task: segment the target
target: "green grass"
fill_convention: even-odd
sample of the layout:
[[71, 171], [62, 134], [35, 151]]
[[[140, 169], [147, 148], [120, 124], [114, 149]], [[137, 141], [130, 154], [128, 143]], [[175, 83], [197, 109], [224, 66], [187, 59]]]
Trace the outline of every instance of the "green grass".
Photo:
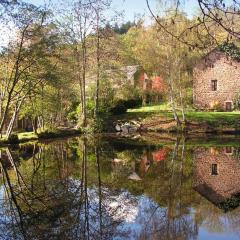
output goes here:
[[190, 120], [202, 121], [206, 120], [210, 121], [219, 120], [226, 120], [230, 121], [233, 120], [239, 120], [240, 118], [240, 112], [193, 112], [187, 111], [186, 115], [189, 119]]
[[34, 139], [38, 139], [38, 136], [33, 132], [22, 132], [24, 133], [19, 133], [17, 134], [20, 141], [21, 140], [28, 140], [29, 139], [33, 140]]
[[[16, 133], [18, 137], [19, 141], [19, 143], [27, 142], [29, 141], [33, 141], [38, 139], [38, 136], [33, 132], [23, 132], [21, 133]], [[11, 144], [13, 143], [11, 142], [9, 142], [4, 134], [1, 139], [0, 137], [0, 145]]]
[[[201, 112], [193, 111], [193, 109], [187, 109], [186, 112], [186, 116], [189, 121], [204, 122], [209, 122], [222, 121], [231, 123], [235, 123], [240, 120], [240, 111], [232, 112]], [[166, 104], [162, 104], [160, 105], [156, 105], [144, 106], [139, 108], [133, 109], [129, 109], [127, 113], [128, 114], [134, 116], [138, 116], [137, 115], [146, 117], [149, 113], [149, 116], [156, 114], [162, 115], [166, 117], [172, 118], [172, 115], [170, 106]]]
[[[186, 115], [186, 119], [189, 124], [189, 131], [196, 132], [194, 133], [201, 132], [235, 132], [235, 133], [240, 132], [240, 111], [228, 112], [211, 112], [197, 111], [191, 108], [185, 109]], [[125, 121], [138, 120], [143, 124], [151, 125], [154, 126], [154, 124], [160, 121], [173, 120], [173, 114], [171, 108], [168, 104], [162, 104], [160, 105], [151, 105], [133, 109], [129, 109], [127, 113], [121, 116], [118, 116], [118, 119]], [[162, 130], [160, 125], [160, 127], [156, 124], [156, 127], [151, 127], [151, 130], [156, 131]], [[178, 109], [179, 116], [181, 119], [181, 114], [180, 109]]]
[[[46, 139], [59, 138], [73, 136], [81, 134], [81, 131], [72, 129], [58, 129], [53, 132], [46, 131], [38, 134], [38, 135], [33, 132], [28, 132], [14, 133], [12, 134], [17, 134], [19, 141], [19, 143], [27, 142], [42, 139]], [[1, 139], [0, 137], [0, 145], [12, 144], [14, 143], [9, 140], [9, 142], [4, 134]]]
[[144, 106], [139, 108], [133, 109], [129, 109], [128, 112], [129, 113], [143, 112], [147, 113], [145, 112], [158, 112], [167, 111], [171, 111], [171, 110], [168, 104], [163, 104], [159, 105], [152, 105]]

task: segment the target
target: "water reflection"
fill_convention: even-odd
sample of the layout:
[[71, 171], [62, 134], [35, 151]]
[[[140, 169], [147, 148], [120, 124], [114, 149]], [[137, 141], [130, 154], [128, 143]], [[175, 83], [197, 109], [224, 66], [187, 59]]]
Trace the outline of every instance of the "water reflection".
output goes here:
[[235, 150], [232, 146], [222, 147], [211, 147], [207, 149], [199, 148], [194, 151], [194, 161], [195, 165], [194, 170], [195, 170], [194, 177], [194, 188], [201, 194], [209, 200], [215, 204], [220, 204], [227, 200], [239, 195], [240, 193], [240, 168], [238, 152], [239, 152], [237, 148]]
[[239, 180], [240, 172], [239, 158], [240, 148], [231, 146], [209, 147], [191, 146], [182, 139], [178, 139], [172, 143], [147, 144], [122, 144], [118, 141], [75, 138], [51, 143], [38, 143], [34, 145], [25, 145], [15, 149], [6, 148], [1, 150], [0, 233], [0, 239], [128, 239], [227, 239], [238, 239], [240, 231], [240, 221], [238, 203], [240, 188]]

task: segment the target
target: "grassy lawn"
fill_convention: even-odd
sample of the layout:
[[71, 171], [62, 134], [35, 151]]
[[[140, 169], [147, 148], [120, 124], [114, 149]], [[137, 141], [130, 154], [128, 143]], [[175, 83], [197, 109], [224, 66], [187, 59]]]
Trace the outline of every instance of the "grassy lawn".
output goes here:
[[[213, 124], [216, 123], [233, 125], [239, 125], [240, 127], [240, 111], [232, 112], [203, 112], [195, 111], [192, 109], [187, 109], [186, 112], [186, 117], [188, 121], [195, 122], [204, 122]], [[134, 109], [129, 109], [127, 113], [128, 116], [129, 114], [129, 118], [138, 117], [146, 118], [149, 117], [158, 116], [164, 118], [173, 118], [170, 106], [166, 104], [162, 104], [160, 105], [154, 105], [146, 106]]]
[[[18, 137], [17, 143], [32, 141], [40, 139], [50, 139], [67, 137], [71, 136], [75, 136], [81, 134], [81, 132], [80, 130], [70, 129], [57, 129], [53, 131], [47, 131], [36, 134], [33, 132], [27, 132], [15, 133]], [[14, 139], [7, 140], [6, 136], [4, 134], [1, 139], [0, 137], [0, 145], [3, 144], [12, 144], [16, 143], [16, 140]]]
[[159, 105], [154, 105], [144, 106], [139, 108], [133, 109], [129, 109], [128, 111], [129, 113], [140, 112], [150, 112], [148, 113], [153, 112], [153, 113], [155, 112], [170, 111], [171, 111], [171, 110], [168, 104], [163, 104]]
[[207, 122], [221, 121], [230, 122], [228, 123], [239, 121], [240, 119], [240, 112], [187, 112], [186, 114], [187, 118], [191, 121], [209, 121]]
[[[37, 140], [38, 138], [38, 136], [33, 132], [24, 132], [20, 133], [17, 133], [19, 141], [22, 142], [28, 141], [31, 140]], [[5, 135], [4, 134], [0, 140], [0, 144], [3, 143], [8, 143]]]
[[33, 132], [24, 132], [16, 134], [18, 135], [19, 140], [25, 140], [32, 139], [30, 140], [37, 139], [38, 139], [38, 136]]

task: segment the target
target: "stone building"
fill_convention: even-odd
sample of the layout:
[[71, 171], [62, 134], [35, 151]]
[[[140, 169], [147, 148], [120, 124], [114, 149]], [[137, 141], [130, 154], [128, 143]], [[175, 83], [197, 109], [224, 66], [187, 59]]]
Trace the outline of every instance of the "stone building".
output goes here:
[[136, 65], [134, 66], [130, 66], [122, 67], [121, 70], [124, 74], [126, 76], [126, 80], [131, 84], [142, 89], [143, 90], [150, 91], [163, 92], [165, 89], [165, 85], [163, 79], [155, 74], [151, 75], [153, 76], [148, 76], [148, 75], [145, 71], [142, 66]]
[[207, 110], [214, 109], [218, 110], [231, 111], [234, 109], [234, 101], [236, 94], [240, 93], [240, 62], [229, 57], [225, 53], [216, 49], [212, 51], [198, 62], [194, 69], [193, 86], [193, 102], [196, 107], [200, 109]]
[[166, 86], [166, 85], [161, 77], [155, 74], [151, 75], [153, 76], [148, 76], [148, 75], [140, 65], [136, 70], [137, 70], [134, 74], [133, 76], [134, 80], [134, 86], [141, 90], [143, 94], [143, 106], [147, 103], [158, 103], [162, 101], [163, 96], [166, 92], [167, 87]]
[[193, 159], [194, 157], [194, 173], [193, 188], [203, 196], [214, 204], [218, 204], [223, 202], [227, 199], [231, 198], [240, 194], [240, 164], [236, 153], [235, 155], [236, 150], [232, 147], [226, 147], [216, 148], [212, 147], [207, 149], [205, 148], [199, 148], [194, 150]]
[[[124, 66], [118, 69], [113, 69], [105, 71], [105, 77], [116, 91], [126, 85], [132, 86], [138, 89], [142, 92], [143, 96], [143, 102], [148, 103], [159, 103], [162, 99], [162, 97], [165, 93], [167, 88], [166, 85], [161, 77], [154, 74], [150, 76], [146, 73], [142, 66], [138, 65], [131, 66]], [[87, 90], [94, 86], [96, 82], [96, 75], [87, 75], [86, 86]]]

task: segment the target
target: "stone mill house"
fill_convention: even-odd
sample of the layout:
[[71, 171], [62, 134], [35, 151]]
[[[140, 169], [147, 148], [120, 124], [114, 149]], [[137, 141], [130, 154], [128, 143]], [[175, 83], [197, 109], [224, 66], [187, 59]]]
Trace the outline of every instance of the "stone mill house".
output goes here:
[[208, 54], [199, 61], [195, 67], [193, 73], [193, 103], [196, 108], [203, 110], [213, 110], [232, 111], [234, 108], [234, 100], [239, 92], [240, 94], [240, 62], [231, 58], [223, 52], [217, 49], [215, 49]]

